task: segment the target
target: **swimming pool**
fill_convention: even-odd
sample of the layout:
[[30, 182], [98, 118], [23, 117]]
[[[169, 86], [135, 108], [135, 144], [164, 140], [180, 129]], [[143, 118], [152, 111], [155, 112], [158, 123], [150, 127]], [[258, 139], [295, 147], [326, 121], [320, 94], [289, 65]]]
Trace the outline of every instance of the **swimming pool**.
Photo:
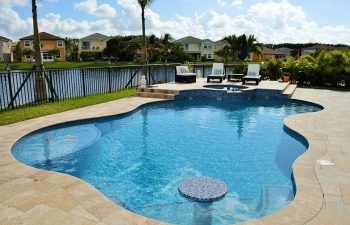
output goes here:
[[[285, 207], [294, 198], [294, 193], [291, 170], [291, 165], [296, 158], [305, 151], [307, 145], [306, 141], [283, 126], [283, 119], [290, 114], [319, 111], [320, 107], [296, 101], [277, 100], [223, 101], [209, 100], [181, 100], [148, 104], [130, 113], [112, 117], [64, 124], [44, 129], [28, 135], [19, 140], [13, 147], [12, 152], [19, 161], [35, 167], [70, 174], [87, 181], [116, 203], [133, 212], [162, 221], [179, 224], [219, 224], [236, 223], [263, 216]], [[178, 191], [178, 184], [187, 177], [200, 175], [216, 177], [228, 185], [228, 193], [224, 198], [211, 204], [193, 202], [181, 196]]]

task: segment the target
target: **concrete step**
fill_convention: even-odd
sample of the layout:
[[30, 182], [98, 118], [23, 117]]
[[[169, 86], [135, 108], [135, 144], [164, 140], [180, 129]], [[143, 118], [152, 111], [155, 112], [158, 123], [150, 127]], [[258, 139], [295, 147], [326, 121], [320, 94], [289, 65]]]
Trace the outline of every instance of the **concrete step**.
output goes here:
[[152, 88], [138, 88], [137, 92], [158, 93], [169, 94], [178, 95], [179, 93], [179, 91], [177, 90], [164, 89]]
[[287, 88], [283, 91], [283, 94], [288, 95], [288, 98], [291, 98], [295, 91], [297, 87], [297, 85], [295, 84], [289, 84]]
[[174, 100], [174, 96], [176, 95], [172, 94], [160, 93], [144, 92], [137, 92], [136, 95], [138, 97], [155, 98], [165, 99], [170, 100]]

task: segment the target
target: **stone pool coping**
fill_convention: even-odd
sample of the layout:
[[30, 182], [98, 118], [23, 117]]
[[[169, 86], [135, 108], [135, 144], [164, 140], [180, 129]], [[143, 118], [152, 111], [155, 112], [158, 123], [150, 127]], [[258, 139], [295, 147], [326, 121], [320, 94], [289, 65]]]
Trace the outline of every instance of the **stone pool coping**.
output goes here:
[[[0, 127], [0, 224], [75, 224], [96, 224], [100, 225], [113, 224], [133, 224], [160, 225], [165, 223], [147, 218], [130, 212], [115, 204], [103, 195], [90, 184], [80, 179], [64, 174], [41, 170], [27, 166], [15, 160], [11, 153], [11, 147], [19, 138], [31, 132], [44, 127], [64, 122], [112, 115], [129, 112], [144, 104], [163, 100], [156, 99], [132, 97], [43, 117]], [[350, 155], [350, 122], [345, 117], [350, 114], [350, 93], [321, 90], [305, 89], [297, 88], [293, 98], [317, 103], [326, 107], [323, 111], [290, 116], [285, 119], [286, 126], [303, 135], [310, 142], [309, 150], [297, 159], [293, 165], [293, 169], [298, 191], [295, 200], [286, 208], [262, 218], [245, 222], [241, 224], [349, 224], [350, 218]], [[320, 166], [314, 162], [318, 159], [332, 159], [336, 164], [332, 167]]]

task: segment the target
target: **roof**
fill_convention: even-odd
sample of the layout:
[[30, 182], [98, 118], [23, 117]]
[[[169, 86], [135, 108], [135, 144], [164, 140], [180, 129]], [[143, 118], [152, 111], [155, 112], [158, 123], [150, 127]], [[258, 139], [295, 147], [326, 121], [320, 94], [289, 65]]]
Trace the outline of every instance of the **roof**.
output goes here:
[[187, 43], [198, 44], [202, 43], [202, 40], [191, 36], [187, 36], [185, 37], [177, 40], [174, 42], [183, 43]]
[[12, 40], [2, 36], [0, 36], [0, 41], [8, 42], [12, 42]]
[[201, 42], [205, 42], [206, 41], [214, 43], [212, 40], [208, 39], [205, 39], [201, 40]]
[[90, 40], [99, 40], [101, 41], [109, 39], [110, 37], [107, 36], [99, 33], [95, 33], [93, 34], [92, 34], [88, 36], [84, 37], [80, 39], [81, 41]]
[[226, 40], [222, 39], [223, 40], [219, 40], [215, 42], [214, 43], [218, 45], [229, 45], [229, 44]]
[[337, 47], [332, 45], [319, 44], [305, 48], [301, 49], [304, 50], [313, 50], [322, 49], [331, 50], [342, 49], [346, 49], [346, 47]]
[[263, 49], [263, 53], [266, 55], [284, 55], [286, 54], [279, 51], [269, 48], [264, 46]]
[[[39, 35], [40, 36], [40, 40], [64, 40], [64, 39], [54, 35], [50, 34], [46, 32], [40, 32]], [[34, 35], [29, 35], [31, 36], [28, 36], [20, 38], [20, 40], [34, 40]]]

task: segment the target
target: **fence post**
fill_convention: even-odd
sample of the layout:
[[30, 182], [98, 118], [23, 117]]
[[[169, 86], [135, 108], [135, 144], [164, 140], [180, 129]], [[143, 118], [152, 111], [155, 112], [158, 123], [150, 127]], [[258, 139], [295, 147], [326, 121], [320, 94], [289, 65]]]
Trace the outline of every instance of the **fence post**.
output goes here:
[[14, 109], [13, 93], [12, 89], [12, 85], [11, 76], [10, 68], [8, 65], [7, 70], [8, 73], [7, 74], [9, 84], [10, 98], [11, 104], [11, 108]]
[[85, 69], [81, 69], [82, 82], [83, 94], [85, 98], [86, 96], [85, 81], [84, 70]]
[[109, 87], [109, 93], [113, 92], [112, 91], [111, 82], [111, 66], [109, 66], [108, 69], [108, 73]]
[[203, 73], [202, 74], [204, 79], [205, 77], [205, 67], [203, 63], [202, 67], [202, 71]]

